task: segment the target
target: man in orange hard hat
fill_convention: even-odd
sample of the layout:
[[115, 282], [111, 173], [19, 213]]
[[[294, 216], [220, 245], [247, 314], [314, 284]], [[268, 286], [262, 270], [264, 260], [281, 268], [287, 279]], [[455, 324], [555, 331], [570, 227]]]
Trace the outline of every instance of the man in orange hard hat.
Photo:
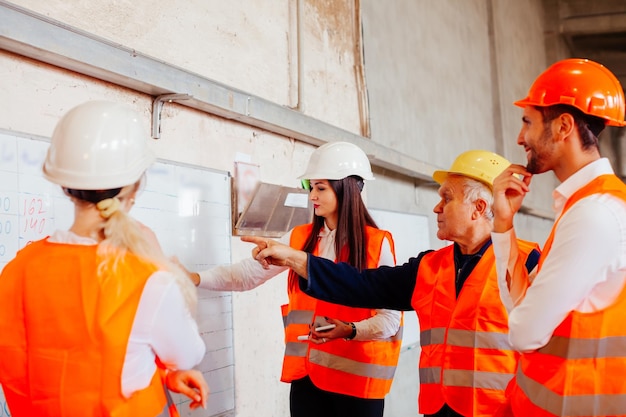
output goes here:
[[[536, 79], [526, 98], [515, 103], [524, 109], [521, 130], [516, 142], [526, 150], [527, 166], [511, 165], [494, 181], [494, 242], [502, 300], [509, 310], [510, 342], [521, 354], [517, 374], [507, 390], [511, 401], [511, 410], [514, 416], [626, 416], [626, 327], [623, 323], [626, 311], [626, 186], [614, 173], [608, 160], [599, 155], [598, 136], [605, 126], [624, 126], [624, 92], [616, 77], [603, 65], [584, 59], [566, 59], [551, 66]], [[556, 221], [546, 242], [536, 271], [530, 276], [522, 266], [523, 258], [518, 255], [513, 219], [529, 189], [531, 176], [552, 170], [561, 183], [553, 192]]]
[[[415, 310], [420, 322], [420, 342], [422, 349], [419, 367], [420, 385], [419, 412], [428, 417], [491, 416], [505, 403], [505, 389], [515, 370], [518, 356], [508, 342], [507, 313], [500, 299], [495, 270], [495, 261], [490, 236], [492, 229], [492, 184], [494, 177], [510, 165], [509, 161], [491, 152], [478, 150], [466, 152], [458, 156], [449, 170], [434, 171], [433, 179], [441, 185], [439, 189], [440, 201], [432, 210], [437, 214], [438, 238], [455, 243], [436, 251], [425, 251], [400, 266], [365, 270], [360, 272], [344, 262], [336, 264], [263, 238], [244, 238], [257, 244], [258, 260], [291, 267], [296, 273], [310, 281], [300, 280], [300, 286], [307, 294], [331, 302], [362, 307]], [[539, 256], [537, 244], [518, 240], [520, 251], [526, 260], [528, 270], [535, 268]]]

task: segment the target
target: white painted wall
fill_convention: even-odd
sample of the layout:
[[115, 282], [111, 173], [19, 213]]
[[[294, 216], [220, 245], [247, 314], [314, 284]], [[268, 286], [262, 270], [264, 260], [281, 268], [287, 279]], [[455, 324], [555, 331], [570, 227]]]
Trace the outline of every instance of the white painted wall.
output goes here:
[[[298, 111], [358, 134], [364, 121], [359, 111], [361, 94], [357, 91], [354, 14], [355, 3], [361, 5], [367, 88], [373, 141], [441, 167], [448, 167], [459, 152], [472, 148], [501, 149], [511, 160], [520, 160], [521, 154], [514, 142], [521, 114], [510, 102], [524, 95], [532, 79], [545, 65], [540, 0], [395, 0], [391, 1], [365, 0], [202, 1], [92, 0], [62, 1], [13, 0], [15, 4], [225, 84]], [[260, 166], [261, 181], [294, 186], [314, 147], [292, 139], [175, 104], [165, 104], [160, 139], [151, 143], [160, 158], [233, 172], [235, 155], [243, 153]], [[143, 114], [149, 131], [152, 97], [0, 50], [0, 128], [49, 137], [58, 118], [72, 106], [91, 99], [108, 99], [129, 102]], [[288, 417], [288, 385], [279, 382], [283, 347], [280, 305], [286, 301], [285, 276], [279, 276], [256, 290], [233, 295], [237, 417]], [[372, 208], [427, 215], [434, 226], [432, 208], [437, 202], [436, 188], [389, 170], [375, 168], [377, 180], [367, 184], [367, 202]], [[417, 348], [403, 351], [400, 370], [387, 399], [387, 416], [400, 417], [417, 415]], [[551, 222], [524, 215], [517, 220], [520, 237], [542, 241]], [[249, 247], [233, 237], [232, 262], [249, 257]], [[487, 29], [490, 3], [495, 20], [492, 44]], [[501, 110], [502, 142], [493, 129], [498, 119], [496, 108]], [[544, 192], [533, 201], [543, 209], [549, 196]], [[442, 247], [431, 226], [429, 239], [435, 248]], [[492, 61], [497, 65], [497, 78], [493, 76]]]

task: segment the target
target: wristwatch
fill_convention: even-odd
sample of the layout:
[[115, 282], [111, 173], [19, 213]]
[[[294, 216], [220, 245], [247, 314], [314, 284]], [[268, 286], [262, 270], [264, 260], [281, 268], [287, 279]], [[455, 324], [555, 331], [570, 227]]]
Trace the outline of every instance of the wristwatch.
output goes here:
[[355, 324], [353, 322], [349, 322], [351, 323], [347, 323], [351, 326], [352, 330], [352, 333], [347, 337], [344, 339], [347, 341], [354, 339], [356, 337], [357, 331]]

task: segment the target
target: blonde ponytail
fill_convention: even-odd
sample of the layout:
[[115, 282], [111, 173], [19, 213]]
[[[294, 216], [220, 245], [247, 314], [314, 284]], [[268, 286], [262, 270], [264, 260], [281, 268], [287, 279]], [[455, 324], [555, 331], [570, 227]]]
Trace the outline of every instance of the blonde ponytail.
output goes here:
[[113, 272], [117, 269], [119, 263], [129, 252], [157, 266], [160, 270], [164, 270], [173, 274], [185, 300], [187, 306], [192, 316], [195, 317], [197, 305], [197, 289], [182, 269], [164, 254], [152, 231], [133, 218], [120, 208], [126, 194], [136, 189], [137, 185], [123, 189], [118, 196], [101, 201], [96, 205], [103, 219], [102, 226], [102, 231], [104, 238], [100, 243], [98, 249], [98, 254], [101, 259], [98, 269], [98, 273], [101, 277], [109, 270]]

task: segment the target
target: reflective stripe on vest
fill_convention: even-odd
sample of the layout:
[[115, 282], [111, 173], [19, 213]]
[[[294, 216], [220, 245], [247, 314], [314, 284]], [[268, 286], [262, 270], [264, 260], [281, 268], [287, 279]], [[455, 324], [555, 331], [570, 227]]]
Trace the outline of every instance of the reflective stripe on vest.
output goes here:
[[[516, 382], [519, 389], [518, 392], [523, 392], [527, 398], [533, 398], [532, 403], [541, 405], [542, 410], [538, 410], [532, 413], [532, 415], [577, 416], [581, 417], [594, 416], [602, 417], [605, 416], [624, 416], [626, 409], [626, 394], [600, 394], [580, 395], [562, 396], [552, 391], [545, 386], [524, 375], [520, 370], [516, 375]], [[527, 413], [530, 409], [527, 407], [523, 409], [517, 407], [516, 415], [522, 410]], [[519, 414], [522, 415], [531, 415], [529, 414]], [[538, 414], [541, 412], [545, 414]]]
[[[314, 311], [298, 310], [296, 311], [290, 311], [283, 319], [283, 323], [285, 328], [291, 325], [297, 325], [295, 324], [305, 325], [307, 328], [312, 321]], [[289, 356], [304, 358], [308, 351], [308, 345], [299, 341], [286, 341], [286, 345], [284, 355]], [[306, 332], [301, 334], [308, 334], [308, 329]]]
[[287, 316], [283, 318], [283, 323], [285, 327], [294, 324], [303, 324], [307, 326], [313, 322], [314, 311], [310, 310], [293, 310], [288, 312]]
[[[412, 304], [417, 313], [421, 326], [420, 341], [422, 348], [419, 373], [420, 377], [419, 412], [425, 414], [434, 414], [447, 404], [460, 415], [489, 416], [494, 414], [505, 401], [504, 390], [514, 375], [518, 354], [511, 349], [506, 330], [508, 326], [508, 315], [500, 300], [495, 268], [495, 260], [492, 247], [488, 247], [466, 281], [457, 299], [455, 285], [454, 246], [450, 246], [427, 254], [423, 257], [419, 266], [415, 291], [413, 295]], [[519, 241], [520, 253], [525, 257], [538, 248], [536, 244]]]
[[[504, 373], [467, 370], [444, 370], [444, 385], [451, 386], [488, 389], [504, 390], [514, 374]], [[419, 368], [420, 383], [425, 384], [439, 384], [442, 382], [441, 377], [441, 367], [432, 367], [428, 368]]]
[[[478, 348], [489, 349], [512, 350], [508, 338], [508, 334], [495, 332], [477, 332], [469, 330], [451, 329], [448, 332], [447, 345], [456, 346]], [[435, 328], [420, 332], [420, 345], [425, 346], [433, 344], [441, 344], [445, 342], [446, 328]]]
[[539, 349], [540, 352], [565, 359], [605, 358], [620, 357], [624, 357], [626, 350], [626, 335], [624, 336], [614, 336], [597, 339], [570, 338], [561, 336], [553, 336], [545, 346]]
[[[516, 415], [531, 415], [539, 417], [556, 416], [626, 416], [626, 384], [623, 379], [626, 374], [626, 329], [623, 322], [626, 308], [626, 286], [614, 303], [602, 310], [588, 313], [573, 311], [557, 326], [549, 342], [543, 347], [533, 352], [522, 354], [514, 382], [511, 386], [511, 408]], [[595, 179], [574, 193], [567, 201], [559, 218], [555, 221], [539, 262], [539, 270], [550, 251], [556, 229], [561, 218], [575, 203], [588, 196], [599, 193], [610, 194], [626, 202], [626, 185], [614, 175], [604, 175]]]
[[285, 356], [289, 356], [305, 358], [308, 352], [308, 347], [306, 343], [300, 342], [287, 342], [285, 349]]
[[[470, 387], [504, 390], [514, 373], [493, 372], [458, 369], [460, 370], [444, 369], [443, 384], [447, 386]], [[493, 332], [475, 332], [467, 330], [449, 329], [448, 334], [447, 344], [451, 346], [458, 346], [470, 348], [506, 350], [512, 350], [508, 339], [508, 334]], [[446, 328], [437, 328], [424, 331], [420, 333], [420, 346], [426, 346], [433, 344], [443, 344], [445, 337]], [[420, 368], [420, 382], [425, 383], [436, 384], [441, 383], [441, 367]]]
[[285, 347], [282, 372], [281, 381], [288, 382], [302, 378], [307, 375], [306, 364], [306, 358], [308, 351], [308, 343], [298, 340], [298, 336], [307, 335], [309, 332], [309, 327], [313, 320], [315, 312], [311, 304], [306, 298], [311, 298], [303, 294], [302, 296], [294, 300], [290, 295], [290, 304], [281, 306], [285, 333]]
[[326, 367], [331, 367], [336, 370], [356, 375], [363, 377], [390, 380], [394, 377], [396, 366], [387, 366], [360, 362], [326, 352], [317, 350], [315, 351], [311, 351], [309, 358], [309, 362]]
[[[372, 341], [362, 341], [335, 339], [325, 344], [316, 344], [305, 341], [298, 341], [296, 336], [308, 334], [310, 324], [319, 322], [324, 316], [350, 322], [356, 322], [371, 318], [375, 313], [375, 309], [353, 308], [317, 300], [306, 295], [296, 286], [290, 286], [289, 291], [289, 304], [282, 306], [284, 318], [286, 347], [281, 381], [290, 382], [308, 375], [317, 387], [326, 391], [363, 398], [383, 398], [389, 391], [399, 355], [401, 345], [402, 325], [396, 335], [387, 339]], [[383, 242], [388, 240], [393, 253], [393, 242], [389, 233], [367, 226], [367, 267], [377, 267]], [[298, 248], [302, 248], [312, 229], [312, 225], [297, 226], [292, 232], [290, 246]]]
[[[349, 373], [363, 377], [388, 380], [392, 380], [396, 369], [396, 365], [384, 365], [358, 361], [328, 352], [312, 349], [309, 355], [309, 362], [318, 365]], [[377, 340], [377, 343], [388, 342], [396, 343], [401, 342], [402, 338], [403, 327], [400, 327], [399, 332], [389, 338]]]

